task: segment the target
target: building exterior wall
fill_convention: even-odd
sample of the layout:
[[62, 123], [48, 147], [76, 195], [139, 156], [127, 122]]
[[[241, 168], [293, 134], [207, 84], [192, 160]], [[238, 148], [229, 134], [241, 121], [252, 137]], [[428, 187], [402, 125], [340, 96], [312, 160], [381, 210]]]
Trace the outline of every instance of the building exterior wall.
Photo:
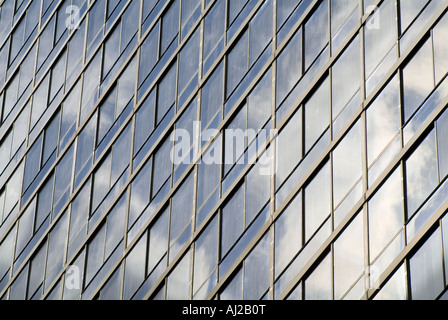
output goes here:
[[270, 299], [445, 299], [448, 282], [448, 114], [448, 60], [448, 2], [441, 0], [97, 0], [4, 0], [0, 7], [0, 293], [1, 299]]

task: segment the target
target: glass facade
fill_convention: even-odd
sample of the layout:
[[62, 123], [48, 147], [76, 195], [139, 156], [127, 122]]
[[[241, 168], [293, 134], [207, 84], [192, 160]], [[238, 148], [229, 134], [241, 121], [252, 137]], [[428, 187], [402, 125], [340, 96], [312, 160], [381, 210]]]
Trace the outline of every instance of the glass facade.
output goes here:
[[266, 299], [448, 299], [448, 110], [448, 44], [448, 2], [438, 0], [5, 0], [0, 6], [0, 298], [4, 300], [27, 299], [155, 299]]

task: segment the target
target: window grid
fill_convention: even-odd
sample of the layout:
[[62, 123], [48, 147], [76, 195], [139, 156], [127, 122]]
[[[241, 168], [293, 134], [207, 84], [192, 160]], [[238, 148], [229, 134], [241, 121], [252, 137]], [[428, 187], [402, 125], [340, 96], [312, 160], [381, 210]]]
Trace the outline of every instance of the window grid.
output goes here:
[[[363, 110], [358, 109], [354, 115], [350, 117], [350, 124], [346, 124], [343, 128], [340, 134], [336, 135], [335, 140], [334, 140], [328, 145], [327, 150], [331, 151], [332, 152], [337, 149], [337, 148], [340, 143], [346, 136], [350, 128], [354, 123], [356, 120], [361, 119], [361, 125], [362, 131], [361, 129], [363, 139], [361, 139], [361, 146], [364, 151], [365, 151], [368, 146], [368, 144], [365, 137], [366, 136], [365, 125], [364, 123], [366, 122], [365, 117], [365, 112], [364, 108]], [[363, 193], [367, 195], [369, 195], [379, 189], [382, 183], [387, 176], [388, 174], [383, 173], [380, 177], [380, 178], [375, 181], [379, 181], [378, 182], [374, 182], [373, 186], [369, 189], [367, 187], [367, 160], [365, 159], [363, 160], [362, 171], [363, 171], [361, 176], [363, 180]], [[274, 214], [276, 219], [280, 215], [282, 210], [285, 206], [285, 204], [289, 202], [288, 198], [291, 199], [292, 195], [296, 194], [297, 190], [299, 190], [304, 186], [306, 181], [311, 181], [312, 177], [311, 172], [316, 172], [315, 170], [311, 170], [309, 174], [306, 175], [304, 179], [302, 178], [299, 183], [294, 189], [293, 187], [293, 193], [290, 193], [285, 202], [282, 203], [279, 208], [275, 209], [271, 208], [271, 215]], [[423, 134], [422, 136], [419, 132], [420, 137], [412, 136], [411, 136], [410, 140], [407, 141], [407, 143], [402, 142], [402, 150], [399, 154], [400, 159], [405, 159], [411, 152], [412, 147], [417, 145], [423, 138]], [[192, 231], [192, 236], [193, 236], [190, 241], [192, 246], [196, 239], [197, 238], [205, 231], [208, 223], [214, 215], [213, 212], [214, 210], [209, 211], [211, 212], [207, 217], [204, 224], [203, 223], [199, 229], [200, 230]], [[423, 125], [426, 129], [425, 132], [429, 132], [428, 131], [431, 126], [434, 122], [441, 113], [443, 108], [439, 107], [432, 113], [430, 118], [426, 118], [429, 120], [424, 121]], [[179, 187], [176, 186], [181, 186], [184, 181], [184, 179], [187, 175], [189, 171], [190, 173], [191, 168], [195, 168], [196, 171], [197, 169], [197, 165], [190, 165], [183, 175], [183, 178], [182, 178], [175, 184], [172, 182], [169, 184], [174, 186], [174, 189], [173, 189], [166, 195], [174, 194], [174, 190], [175, 190]], [[332, 230], [336, 229], [335, 230], [332, 234], [332, 238], [336, 240], [337, 235], [342, 232], [347, 224], [350, 220], [350, 219], [345, 218], [343, 221], [342, 226], [343, 227], [334, 225], [331, 229]], [[395, 72], [395, 70], [402, 70], [402, 65], [404, 66], [405, 57], [410, 56], [410, 53], [417, 51], [414, 48], [412, 51], [408, 51], [407, 55], [404, 56], [400, 58], [393, 68]], [[283, 128], [287, 122], [288, 119], [292, 116], [293, 112], [299, 108], [303, 108], [300, 103], [295, 107], [288, 114], [280, 124], [277, 128]], [[222, 281], [218, 282], [218, 286], [213, 289], [213, 291], [209, 294], [213, 295], [217, 293], [218, 293], [219, 288], [230, 281], [226, 278]], [[176, 123], [176, 122], [180, 117], [187, 109], [188, 105], [188, 103], [186, 103], [184, 108], [177, 113], [171, 123]], [[85, 121], [81, 128], [77, 131], [80, 132], [82, 128], [84, 128], [90, 117], [96, 114], [96, 110], [98, 108], [96, 107], [92, 109], [92, 111], [88, 114], [90, 114], [86, 119], [82, 119], [82, 121], [86, 120]], [[367, 106], [373, 101], [375, 96], [376, 96], [376, 93], [375, 93], [371, 95], [370, 95], [368, 99], [362, 98], [363, 105], [367, 105]], [[231, 117], [230, 116], [234, 114], [236, 109], [238, 108], [235, 108], [231, 110], [233, 110], [220, 126], [219, 129], [223, 129], [226, 122], [227, 123]], [[118, 131], [114, 138], [109, 144], [112, 148], [114, 142], [124, 130], [124, 126], [118, 130]], [[58, 162], [62, 162], [64, 156], [68, 151], [71, 147], [70, 148], [71, 143], [69, 143], [67, 148], [63, 151], [58, 159]], [[140, 170], [143, 167], [137, 165], [136, 169], [132, 174], [130, 179], [128, 180], [130, 181], [139, 174]], [[224, 205], [224, 199], [227, 198], [230, 193], [226, 193], [222, 199], [218, 201], [218, 203], [213, 207], [215, 208], [219, 208], [223, 203]], [[14, 279], [18, 278], [18, 275], [22, 269], [25, 270], [25, 265], [24, 263], [20, 269], [19, 267], [19, 271], [15, 272], [13, 276], [12, 280], [10, 280], [10, 283], [12, 283]], [[270, 295], [271, 299], [274, 295], [272, 291], [275, 284], [273, 283], [275, 279], [273, 279], [271, 274], [270, 287], [269, 285], [270, 291]], [[157, 141], [156, 146], [161, 144], [159, 143], [163, 140], [163, 136], [167, 136], [167, 134], [171, 131], [169, 130], [165, 130], [161, 137], [157, 139]], [[364, 40], [362, 29], [362, 28], [357, 27], [360, 37], [361, 41], [361, 46], [363, 46]], [[343, 50], [341, 50], [336, 53], [337, 56], [331, 58], [332, 64], [335, 63], [337, 64], [337, 59], [341, 54]], [[143, 162], [149, 159], [149, 158], [157, 148], [154, 146], [155, 147], [152, 147], [150, 152], [143, 158], [145, 158]], [[163, 279], [161, 277], [158, 282], [158, 287], [157, 286], [152, 289], [149, 294], [151, 294], [151, 292], [156, 292], [156, 288], [158, 288], [163, 283]], [[175, 269], [174, 263], [175, 265], [179, 259], [176, 259], [170, 266], [168, 270], [168, 271], [164, 273], [168, 275], [168, 273], [172, 270], [170, 269]], [[126, 254], [131, 252], [132, 249], [137, 241], [132, 241], [128, 249], [126, 249]], [[438, 15], [436, 16], [440, 17], [444, 13], [446, 8], [444, 7], [443, 7], [438, 10]], [[201, 81], [200, 79], [199, 82], [199, 88], [201, 88], [203, 83], [205, 83], [205, 80], [208, 78], [211, 73], [211, 72], [203, 78], [206, 79]], [[275, 191], [275, 189], [272, 189], [273, 179], [271, 182], [271, 187], [270, 198], [273, 199]], [[134, 114], [134, 110], [129, 117], [128, 115], [126, 122], [124, 123], [128, 123], [130, 120], [135, 118]], [[103, 158], [104, 160], [106, 152], [103, 152], [97, 161], [94, 162], [99, 163], [100, 163]], [[27, 208], [28, 208], [28, 204], [31, 203], [31, 202], [33, 195], [30, 195], [29, 201], [25, 201], [25, 205], [22, 207]], [[380, 83], [375, 92], [380, 92], [379, 91], [384, 87], [384, 82]], [[202, 152], [204, 153], [210, 146], [211, 148], [211, 143], [206, 143], [205, 147], [204, 147]], [[363, 80], [361, 82], [360, 80], [361, 86], [361, 92], [365, 92], [364, 83], [366, 82]], [[392, 165], [388, 165], [386, 170], [385, 172], [390, 170], [391, 169], [396, 167], [396, 164]], [[153, 218], [147, 223], [145, 223], [145, 229], [150, 226], [152, 222], [155, 218]], [[131, 167], [133, 166], [132, 163], [134, 159], [132, 156], [133, 152], [131, 152], [131, 155], [129, 160], [130, 166]], [[271, 144], [271, 142], [273, 146], [275, 144], [272, 139], [268, 139], [266, 144], [267, 146]], [[441, 173], [439, 172], [436, 174], [438, 175], [439, 185], [442, 184], [441, 177]], [[137, 89], [136, 89], [134, 91], [134, 103], [137, 104], [137, 100], [135, 100], [137, 96]], [[120, 194], [127, 189], [127, 185], [129, 185], [128, 181], [119, 193], [121, 193]], [[272, 237], [275, 231], [274, 230], [272, 222], [270, 226], [271, 228], [271, 237]], [[345, 49], [350, 43], [350, 41], [346, 41], [344, 45], [343, 44], [343, 49]], [[202, 62], [200, 62], [198, 67], [199, 71], [199, 74], [201, 74]], [[356, 212], [352, 209], [348, 215], [349, 216], [353, 216]], [[254, 12], [260, 8], [263, 1], [260, 1], [257, 8], [252, 12]], [[334, 124], [330, 121], [330, 130], [332, 133], [334, 126], [333, 128]], [[181, 50], [177, 50], [174, 56], [172, 57], [177, 57], [179, 53], [180, 55]], [[230, 40], [234, 42], [238, 41], [239, 37], [235, 37]], [[304, 97], [299, 100], [301, 101], [305, 101], [305, 97], [312, 91], [309, 91]], [[321, 159], [325, 159], [329, 154], [331, 159], [332, 158], [331, 154], [327, 153], [323, 158], [321, 156]], [[227, 50], [231, 50], [232, 46], [233, 48], [232, 42], [231, 44], [227, 46]], [[191, 252], [191, 261], [195, 260], [194, 259], [194, 255], [192, 250]], [[251, 168], [247, 168], [242, 172], [244, 173], [249, 172]], [[363, 22], [362, 27], [367, 20], [365, 15], [365, 17], [363, 17]], [[249, 87], [252, 88], [254, 87], [252, 86], [257, 84], [258, 80], [253, 82], [253, 85]], [[132, 132], [135, 132], [135, 125], [136, 124], [132, 125]], [[273, 35], [274, 42], [275, 44], [275, 28], [273, 28], [274, 33], [273, 31], [274, 37]], [[334, 220], [334, 209], [332, 209], [331, 214]], [[206, 8], [210, 8], [216, 2], [213, 2]], [[187, 37], [186, 41], [182, 44], [187, 44], [189, 39], [192, 39]], [[53, 168], [55, 168], [55, 166], [54, 166], [47, 172], [54, 172]], [[136, 237], [138, 239], [142, 233], [143, 232], [139, 232]], [[192, 271], [193, 269], [193, 263], [190, 263], [190, 267]], [[98, 106], [101, 104], [102, 100], [101, 100], [95, 105]], [[250, 92], [249, 88], [245, 90], [246, 94]], [[302, 279], [303, 277], [303, 273], [300, 277], [295, 277], [298, 279]], [[329, 69], [330, 77], [331, 79], [331, 75], [332, 69], [333, 68]], [[141, 34], [141, 24], [139, 24], [139, 31]], [[187, 249], [191, 246], [186, 244], [185, 249]], [[366, 202], [364, 202], [360, 204], [365, 207]], [[2, 236], [1, 242], [2, 240], [2, 243], [6, 236]], [[377, 3], [379, 6], [382, 2], [383, 1], [378, 1]], [[275, 17], [276, 13], [276, 9], [274, 9], [274, 13], [273, 16]], [[213, 69], [217, 66], [217, 63], [215, 63], [215, 67], [212, 67], [212, 71], [213, 73]], [[274, 117], [275, 111], [276, 110], [274, 110], [271, 117]], [[263, 234], [263, 229], [257, 234]], [[266, 67], [264, 67], [262, 72], [263, 74], [266, 69]], [[54, 224], [51, 225], [55, 225], [59, 220], [55, 220]], [[239, 263], [234, 265], [234, 269], [235, 268], [239, 265]], [[150, 91], [149, 89], [147, 92], [146, 90], [146, 97]], [[441, 215], [442, 217], [443, 212], [438, 215], [440, 219]], [[363, 72], [361, 72], [361, 78], [363, 79]], [[369, 241], [369, 237], [365, 238], [367, 242]], [[317, 1], [315, 1], [313, 6], [316, 6]], [[99, 48], [103, 47], [101, 43], [98, 47]], [[39, 185], [36, 189], [36, 190], [41, 189]], [[110, 207], [112, 207], [115, 202], [114, 200]], [[192, 291], [190, 291], [189, 296], [189, 297], [192, 295]], [[177, 65], [177, 69], [178, 68], [182, 67], [178, 64]], [[332, 66], [331, 64], [327, 63], [327, 66]], [[442, 101], [438, 102], [439, 106], [440, 106]], [[77, 192], [76, 190], [73, 196], [77, 194], [78, 190]], [[406, 203], [406, 196], [404, 196], [404, 200]], [[364, 209], [364, 216], [366, 216], [366, 212]], [[368, 292], [369, 296], [369, 297], [373, 294]], [[195, 97], [195, 94], [192, 94], [191, 97]], [[204, 6], [206, 5], [202, 4], [202, 8], [206, 7]], [[363, 59], [365, 58], [361, 57], [361, 61], [365, 60]], [[133, 59], [127, 59], [128, 62], [132, 60]], [[68, 208], [68, 204], [63, 207]], [[21, 216], [22, 211], [17, 216]], [[54, 283], [58, 282], [62, 282], [62, 278], [61, 281], [56, 281]], [[240, 32], [244, 30], [241, 27]], [[150, 87], [155, 87], [156, 84], [155, 84]], [[365, 158], [365, 152], [361, 153], [363, 154]], [[421, 12], [426, 8], [428, 7], [424, 7]], [[403, 135], [401, 132], [400, 136], [403, 137]], [[297, 283], [298, 282], [293, 282], [291, 286], [295, 283]], [[280, 47], [280, 51], [284, 48]], [[402, 132], [405, 130], [401, 129], [400, 131]], [[93, 173], [93, 169], [89, 171]], [[115, 266], [111, 270], [115, 270]], [[139, 101], [143, 101], [144, 99], [143, 98]], [[275, 295], [279, 294], [276, 291]], [[439, 159], [437, 162], [441, 161], [439, 157]], [[197, 190], [197, 186], [196, 185], [195, 190]], [[356, 208], [359, 206], [357, 205], [354, 207]], [[121, 69], [124, 71], [126, 68]], [[102, 95], [102, 97], [106, 96], [107, 95]], [[245, 251], [249, 254], [248, 250]], [[432, 21], [436, 21], [434, 18]], [[431, 27], [431, 29], [434, 25], [434, 23]], [[195, 29], [197, 27], [195, 27], [191, 29]], [[285, 40], [285, 45], [283, 46], [286, 46], [286, 42]], [[91, 54], [92, 57], [95, 54]], [[131, 58], [133, 55], [135, 54], [131, 54]], [[320, 74], [325, 74], [326, 70], [325, 72]], [[112, 84], [111, 86], [108, 88], [112, 88]], [[133, 123], [135, 123], [135, 120], [133, 120]], [[290, 175], [291, 178], [294, 175]], [[87, 179], [83, 180], [87, 182]], [[37, 196], [37, 193], [33, 194]], [[305, 272], [310, 272], [310, 270], [309, 270]], [[136, 55], [135, 57], [139, 56], [140, 55]], [[259, 235], [257, 238], [260, 239]], [[302, 32], [303, 34], [303, 28], [302, 30], [301, 28]], [[272, 61], [268, 63], [270, 63], [274, 60], [270, 60]], [[433, 66], [435, 65], [433, 61]], [[3, 193], [4, 189], [4, 187], [2, 191]], [[412, 242], [410, 243], [414, 246]], [[362, 95], [365, 96], [365, 93]], [[177, 98], [174, 100], [177, 101]], [[172, 172], [172, 169], [169, 170]], [[234, 182], [238, 182], [239, 178], [237, 181]], [[220, 58], [218, 58], [219, 62]], [[135, 87], [136, 88], [136, 84], [135, 85], [134, 83]], [[403, 97], [401, 100], [403, 101]], [[110, 210], [106, 210], [107, 212]], [[367, 219], [366, 217], [363, 219]], [[17, 222], [18, 226], [19, 222]], [[421, 239], [419, 239], [420, 241], [421, 243]], [[270, 263], [272, 264], [272, 260]], [[376, 293], [375, 291], [372, 293]], [[112, 27], [111, 29], [108, 30], [112, 30]], [[418, 40], [417, 43], [415, 44], [418, 44]], [[361, 65], [363, 66], [362, 62]], [[187, 99], [190, 100], [191, 98]], [[141, 104], [140, 102], [139, 107]], [[431, 120], [432, 118], [432, 121], [428, 121]], [[49, 176], [49, 173], [48, 175], [45, 176]], [[276, 6], [273, 7], [276, 8]], [[353, 37], [350, 38], [353, 39]], [[136, 52], [135, 49], [134, 52]], [[401, 80], [400, 83], [402, 83]], [[29, 140], [29, 138], [26, 139]], [[17, 162], [20, 163], [20, 161]], [[235, 185], [235, 183], [232, 184]], [[434, 193], [431, 194], [434, 195]], [[167, 199], [166, 196], [165, 199]], [[19, 219], [16, 220], [19, 221]], [[334, 290], [334, 288], [331, 289]], [[137, 59], [139, 58], [134, 58]], [[313, 86], [312, 84], [311, 87]], [[60, 109], [55, 109], [58, 110]], [[6, 132], [8, 131], [3, 131]], [[317, 161], [320, 162], [322, 161]], [[438, 167], [440, 166], [439, 164]], [[298, 168], [300, 167], [295, 167]], [[223, 179], [218, 179], [221, 180]], [[333, 185], [334, 181], [332, 184]], [[81, 185], [83, 184], [82, 182]], [[301, 274], [300, 272], [299, 275]], [[48, 294], [49, 290], [47, 293]]]

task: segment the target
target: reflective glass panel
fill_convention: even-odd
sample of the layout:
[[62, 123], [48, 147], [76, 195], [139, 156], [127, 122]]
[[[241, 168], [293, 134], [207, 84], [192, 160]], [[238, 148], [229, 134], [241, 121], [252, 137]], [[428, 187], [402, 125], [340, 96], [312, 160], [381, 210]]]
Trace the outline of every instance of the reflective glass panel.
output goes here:
[[13, 248], [15, 232], [14, 233], [15, 229], [13, 229], [5, 238], [3, 241], [0, 245], [0, 280], [4, 276], [10, 267], [11, 263], [12, 252]]
[[402, 265], [387, 282], [381, 289], [378, 294], [373, 298], [376, 300], [406, 300], [407, 298], [406, 274], [406, 270], [404, 265]]
[[291, 171], [297, 164], [302, 157], [302, 114], [300, 109], [289, 121], [278, 135], [277, 142], [277, 152], [276, 159], [277, 157], [276, 187], [278, 188], [280, 185], [287, 177]]
[[433, 300], [440, 294], [444, 287], [443, 266], [442, 257], [441, 238], [440, 227], [434, 233], [415, 254], [410, 260], [411, 295], [413, 300]]
[[217, 187], [221, 176], [221, 167], [220, 163], [222, 162], [222, 139], [219, 135], [215, 140], [210, 146], [202, 158], [202, 162], [198, 166], [198, 171], [197, 202], [197, 208], [199, 209], [205, 203], [208, 198]]
[[264, 76], [249, 96], [248, 99], [248, 123], [247, 125], [248, 129], [253, 129], [257, 133], [271, 116], [272, 92], [272, 73], [270, 69]]
[[247, 71], [248, 65], [248, 32], [245, 32], [241, 37], [233, 48], [228, 55], [227, 60], [227, 68], [226, 89], [227, 97], [229, 97], [233, 91], [237, 86]]
[[294, 255], [298, 252], [302, 245], [302, 207], [301, 194], [299, 194], [288, 206], [282, 213], [275, 224], [275, 274], [278, 275], [286, 266], [290, 262]]
[[273, 0], [267, 0], [254, 17], [251, 22], [250, 27], [250, 42], [249, 46], [250, 50], [250, 65], [252, 65], [258, 57], [263, 51], [272, 38], [272, 24], [273, 20], [272, 18]]
[[187, 252], [176, 267], [167, 278], [167, 293], [166, 300], [184, 300], [189, 298], [189, 279], [188, 275], [190, 271], [190, 254], [187, 250]]
[[305, 197], [305, 242], [309, 239], [323, 222], [326, 217], [330, 214], [331, 208], [330, 168], [328, 162], [317, 174], [310, 183], [306, 186], [304, 191]]
[[407, 159], [406, 164], [407, 200], [408, 218], [414, 213], [417, 208], [422, 202], [436, 186], [438, 182], [435, 133], [432, 131], [419, 146], [415, 152]]
[[154, 158], [153, 171], [152, 182], [153, 180], [152, 192], [153, 196], [155, 195], [166, 181], [169, 176], [170, 176], [172, 167], [172, 163], [170, 160], [170, 155], [172, 151], [172, 143], [168, 137], [163, 143], [159, 149], [155, 154]]
[[248, 174], [246, 180], [246, 220], [245, 222], [247, 226], [265, 205], [268, 202], [270, 194], [270, 150], [272, 149], [267, 149], [261, 159], [263, 160], [259, 160]]
[[158, 59], [159, 43], [159, 24], [157, 24], [142, 44], [140, 50], [139, 73], [139, 87], [148, 75], [155, 65]]
[[363, 219], [362, 213], [358, 215], [336, 241], [334, 244], [334, 298], [338, 300], [342, 298], [345, 293], [364, 271]]
[[214, 4], [212, 8], [205, 18], [204, 27], [204, 61], [215, 48], [216, 45], [219, 41], [223, 35], [225, 30], [225, 14], [226, 10], [225, 8], [226, 4], [226, 0], [221, 0]]
[[152, 272], [154, 268], [159, 262], [164, 255], [166, 254], [168, 246], [169, 209], [165, 209], [157, 220], [150, 229], [149, 238], [149, 244], [148, 248], [149, 252], [148, 255], [148, 274]]
[[162, 24], [161, 47], [161, 53], [164, 53], [173, 40], [179, 32], [179, 25], [180, 21], [179, 16], [180, 6], [180, 2], [181, 1], [177, 0], [171, 4], [168, 10], [164, 15], [162, 19]]
[[401, 167], [399, 167], [385, 183], [369, 202], [369, 233], [370, 237], [369, 241], [370, 247], [370, 260], [375, 259], [380, 252], [392, 239], [398, 232], [403, 225], [404, 221], [403, 210], [403, 197], [402, 186]]
[[268, 288], [269, 284], [269, 234], [266, 234], [251, 253], [245, 260], [244, 285], [244, 300], [259, 300], [261, 297]]
[[431, 41], [427, 40], [419, 50], [412, 58], [408, 64], [403, 68], [403, 91], [405, 121], [407, 121], [417, 109], [433, 88], [434, 86], [434, 78], [433, 57]]
[[328, 0], [324, 0], [313, 14], [310, 19], [305, 25], [304, 29], [305, 39], [305, 70], [309, 67], [323, 49], [328, 42], [329, 38], [328, 33], [329, 29], [328, 28]]
[[356, 0], [331, 0], [330, 4], [331, 10], [331, 23], [332, 37], [337, 33], [346, 21], [350, 15], [357, 6], [359, 2]]
[[332, 300], [332, 266], [331, 255], [327, 255], [323, 260], [316, 268], [312, 273], [305, 281], [305, 300]]
[[330, 122], [330, 85], [329, 78], [327, 78], [314, 93], [310, 99], [306, 102], [305, 107], [305, 150], [307, 151], [314, 145], [316, 141], [328, 127]]
[[218, 111], [222, 107], [223, 101], [223, 69], [223, 63], [220, 63], [213, 73], [209, 78], [205, 84], [202, 90], [201, 118], [201, 122], [203, 129], [207, 126], [214, 117]]
[[399, 95], [398, 78], [396, 75], [370, 106], [367, 111], [367, 144], [368, 164], [371, 165], [397, 134], [400, 128], [400, 110]]
[[243, 298], [243, 292], [242, 288], [243, 280], [242, 282], [243, 269], [240, 269], [240, 270], [228, 284], [220, 295], [220, 299], [223, 300], [242, 300]]
[[448, 62], [446, 58], [448, 55], [448, 45], [446, 41], [446, 36], [448, 33], [448, 15], [445, 15], [436, 26], [433, 30], [434, 53], [435, 75], [436, 84], [444, 77], [448, 70]]
[[400, 0], [400, 10], [401, 18], [400, 16], [401, 24], [401, 28], [402, 32], [404, 32], [415, 18], [420, 11], [421, 11], [428, 1], [429, 0], [418, 0], [412, 1], [404, 0]]
[[148, 161], [142, 168], [137, 176], [132, 183], [131, 188], [131, 192], [129, 214], [129, 226], [132, 226], [142, 212], [145, 207], [148, 203], [150, 198], [151, 174], [151, 161]]
[[[366, 78], [370, 77], [369, 76], [382, 60], [389, 51], [397, 39], [396, 14], [395, 1], [385, 1], [377, 11], [377, 13], [373, 15], [367, 20], [365, 29], [365, 66]], [[379, 19], [380, 27], [376, 29], [374, 19]]]
[[218, 249], [218, 219], [219, 218], [215, 217], [198, 239], [195, 246], [194, 272], [193, 277], [193, 288], [194, 294], [198, 290], [203, 283], [208, 279], [211, 274], [217, 266], [218, 256], [217, 257]]
[[361, 135], [360, 126], [358, 122], [348, 133], [337, 147], [333, 154], [333, 176], [334, 202], [335, 206], [342, 200], [349, 190], [361, 176], [362, 172]]
[[175, 102], [176, 90], [176, 81], [177, 67], [177, 63], [174, 63], [170, 68], [164, 76], [160, 82], [158, 86], [157, 111], [156, 118], [157, 120], [157, 124], [162, 120], [165, 115], [170, 109]]
[[133, 248], [129, 255], [126, 258], [124, 281], [123, 295], [123, 299], [128, 300], [132, 297], [139, 285], [143, 282], [145, 275], [145, 267], [147, 238], [147, 234], [145, 233]]
[[227, 204], [226, 204], [222, 210], [221, 218], [222, 230], [221, 243], [221, 256], [224, 256], [240, 235], [244, 229], [244, 188], [240, 187], [234, 194]]
[[299, 30], [293, 37], [290, 41], [286, 46], [279, 56], [277, 60], [277, 72], [276, 103], [277, 107], [278, 107], [295, 84], [299, 79], [302, 73], [302, 56], [301, 52], [302, 48], [301, 42], [302, 44], [301, 30]]
[[170, 225], [170, 242], [171, 244], [176, 241], [188, 225], [192, 218], [193, 210], [193, 177], [190, 173], [190, 175], [184, 182], [180, 188], [175, 194], [172, 199], [172, 203]]
[[333, 119], [335, 119], [353, 97], [360, 87], [360, 59], [359, 38], [356, 37], [338, 59], [332, 68], [332, 101]]
[[440, 179], [442, 180], [448, 173], [448, 144], [445, 142], [448, 141], [448, 112], [444, 112], [437, 122], [437, 147]]
[[200, 38], [200, 34], [199, 29], [197, 29], [182, 50], [179, 57], [179, 70], [178, 89], [179, 95], [181, 94], [189, 82], [197, 71], [199, 66], [199, 48], [200, 44], [199, 42]]

